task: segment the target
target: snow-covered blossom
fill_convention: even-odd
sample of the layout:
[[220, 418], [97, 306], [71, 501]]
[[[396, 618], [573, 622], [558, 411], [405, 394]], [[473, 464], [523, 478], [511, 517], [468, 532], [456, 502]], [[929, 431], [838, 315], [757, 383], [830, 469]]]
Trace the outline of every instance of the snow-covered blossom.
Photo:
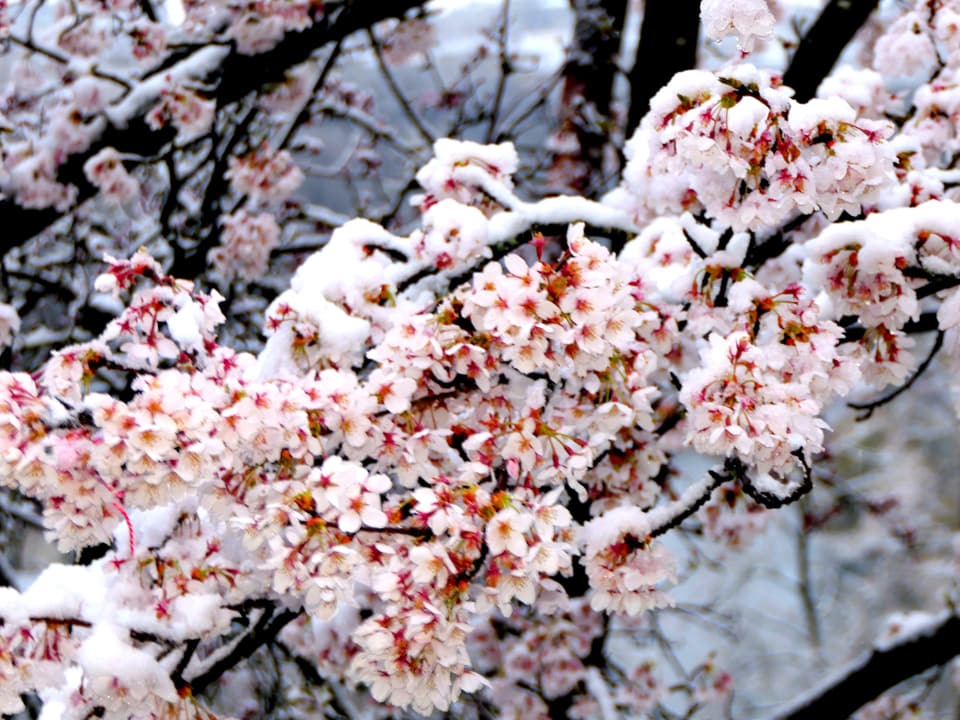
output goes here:
[[416, 256], [425, 263], [444, 269], [467, 260], [490, 255], [488, 244], [487, 219], [480, 210], [473, 207], [465, 206], [452, 199], [444, 199], [429, 207], [423, 215], [423, 229], [415, 243]]
[[955, 238], [960, 236], [960, 218], [954, 203], [932, 201], [913, 208], [901, 208], [873, 214], [859, 222], [833, 225], [808, 244], [808, 259], [804, 266], [804, 280], [814, 287], [822, 288], [828, 293], [836, 315], [853, 314], [865, 325], [872, 327], [882, 325], [897, 330], [909, 319], [916, 319], [921, 311], [915, 288], [917, 282], [906, 274], [909, 267], [920, 268], [935, 274], [953, 274], [960, 265]]
[[165, 704], [177, 702], [178, 695], [168, 673], [152, 655], [133, 646], [131, 642], [122, 640], [110, 625], [102, 625], [95, 628], [81, 645], [77, 653], [77, 660], [84, 673], [85, 686], [84, 691], [96, 701], [103, 704], [110, 717], [119, 717], [148, 708], [157, 710]]
[[[84, 716], [207, 712], [189, 684], [261, 631], [282, 639], [280, 662], [319, 672], [350, 713], [358, 684], [377, 701], [424, 714], [455, 713], [462, 693], [480, 692], [501, 717], [534, 717], [561, 697], [570, 717], [648, 715], [668, 692], [653, 663], [642, 663], [614, 688], [591, 663], [608, 638], [606, 610], [628, 631], [649, 622], [643, 611], [672, 604], [662, 587], [677, 575], [660, 535], [698, 511], [698, 537], [741, 545], [765, 526], [768, 505], [792, 501], [814, 478], [809, 465], [825, 446], [827, 403], [864, 383], [904, 382], [915, 365], [909, 351], [921, 312], [953, 348], [960, 340], [960, 220], [949, 198], [955, 178], [927, 166], [955, 140], [951, 80], [922, 87], [896, 144], [883, 117], [897, 102], [876, 73], [863, 77], [863, 93], [830, 91], [848, 75], [838, 71], [819, 98], [800, 104], [774, 74], [741, 65], [718, 72], [681, 72], [658, 95], [630, 144], [624, 182], [603, 204], [572, 196], [527, 203], [513, 186], [520, 159], [514, 146], [439, 139], [433, 159], [417, 173], [419, 224], [405, 236], [360, 218], [339, 226], [265, 311], [266, 346], [257, 357], [222, 345], [223, 295], [165, 273], [185, 258], [140, 250], [128, 260], [112, 258], [94, 285], [117, 315], [98, 336], [57, 349], [36, 373], [0, 372], [0, 482], [38, 503], [48, 535], [66, 552], [112, 542], [105, 560], [41, 577], [31, 615], [17, 591], [0, 591], [0, 712], [20, 710], [20, 694], [41, 691]], [[166, 171], [182, 178], [168, 228], [189, 235], [196, 228], [180, 216], [208, 176], [190, 165], [208, 153], [231, 186], [192, 249], [206, 255], [223, 281], [261, 279], [281, 238], [280, 223], [315, 219], [291, 197], [305, 178], [272, 126], [249, 145], [219, 137], [234, 116], [214, 117], [213, 91], [172, 60], [131, 97], [148, 97], [147, 125], [178, 131]], [[32, 144], [34, 129], [16, 126], [5, 156], [4, 191], [25, 208], [70, 208], [77, 192], [57, 179], [66, 159], [89, 148], [125, 82], [71, 78], [43, 117], [55, 145]], [[322, 2], [185, 3], [184, 36], [215, 36], [230, 56], [263, 54], [321, 17]], [[103, 194], [125, 203], [144, 190], [144, 208], [160, 198], [149, 161], [131, 179], [122, 163], [140, 160], [107, 147], [84, 161], [84, 173]], [[703, 3], [703, 24], [713, 37], [736, 34], [744, 51], [772, 32], [773, 17], [766, 2]], [[307, 63], [249, 103], [255, 128], [273, 111], [300, 115], [323, 72]], [[163, 28], [126, 0], [107, 4], [135, 58], [166, 54]], [[64, 52], [94, 57], [107, 15], [91, 12], [62, 36]], [[729, 698], [731, 677], [707, 662], [689, 676], [693, 704]], [[686, 486], [675, 457], [679, 451], [724, 458], [723, 467]], [[369, 112], [374, 95], [328, 79], [323, 93], [350, 111]], [[386, 57], [396, 62], [428, 26], [421, 19], [402, 22]], [[19, 330], [13, 306], [0, 303], [0, 348]], [[950, 42], [949, 18], [929, 27], [935, 52]], [[68, 589], [40, 602], [55, 580]], [[867, 216], [823, 228], [845, 214]]]
[[255, 12], [249, 12], [241, 15], [233, 21], [227, 30], [227, 36], [235, 42], [239, 53], [246, 55], [255, 55], [263, 53], [277, 45], [279, 41], [283, 39], [285, 33], [282, 19], [276, 15], [261, 15]]
[[434, 144], [434, 157], [417, 174], [417, 181], [427, 193], [418, 202], [424, 210], [441, 199], [451, 198], [463, 204], [474, 204], [489, 215], [496, 207], [494, 200], [483, 194], [481, 190], [489, 191], [501, 187], [509, 191], [513, 186], [511, 176], [518, 168], [518, 157], [513, 144], [483, 145], [468, 141], [456, 141], [449, 139], [439, 139]]
[[624, 506], [607, 511], [583, 526], [582, 539], [585, 548], [583, 561], [590, 579], [592, 590], [590, 604], [593, 609], [634, 615], [651, 609], [673, 605], [668, 596], [656, 587], [661, 582], [676, 579], [672, 559], [663, 547], [649, 537], [651, 529], [648, 519], [639, 508]]
[[775, 23], [775, 19], [769, 8], [766, 0], [702, 0], [700, 14], [706, 35], [713, 40], [718, 41], [730, 35], [736, 35], [739, 48], [745, 52], [753, 51], [757, 41], [772, 37]]
[[858, 68], [846, 64], [838, 67], [822, 81], [817, 91], [817, 96], [821, 98], [839, 97], [849, 104], [860, 118], [880, 119], [888, 112], [893, 113], [896, 107], [895, 96], [884, 87], [884, 76], [873, 70], [865, 68]]
[[606, 202], [627, 209], [646, 220], [654, 214], [704, 211], [735, 231], [779, 226], [795, 214], [820, 210], [833, 220], [844, 211], [856, 213], [892, 180], [892, 154], [882, 141], [891, 129], [884, 123], [857, 117], [853, 109], [840, 98], [797, 103], [771, 74], [741, 64], [726, 74], [695, 70], [680, 72], [651, 101], [651, 110], [625, 148], [628, 160], [622, 186], [608, 196]]
[[873, 68], [884, 76], [891, 77], [918, 76], [929, 77], [939, 63], [935, 41], [925, 18], [917, 12], [907, 12], [895, 20], [877, 40], [874, 46]]
[[58, 180], [56, 151], [44, 148], [31, 148], [26, 144], [12, 148], [6, 159], [6, 167], [9, 173], [8, 186], [17, 203], [27, 209], [42, 209], [51, 207], [63, 213], [77, 201], [77, 186], [63, 184]]
[[167, 30], [163, 24], [145, 19], [141, 19], [131, 24], [129, 33], [133, 44], [133, 55], [142, 62], [152, 61], [165, 52], [167, 45]]
[[238, 52], [245, 55], [257, 55], [270, 50], [280, 42], [288, 31], [302, 31], [311, 25], [322, 13], [323, 4], [302, 0], [266, 0], [259, 2], [243, 2], [233, 3], [234, 14], [225, 33], [227, 37], [235, 42]]
[[146, 121], [150, 128], [157, 130], [170, 124], [177, 130], [176, 138], [178, 142], [184, 143], [194, 139], [208, 132], [213, 123], [215, 106], [213, 101], [204, 97], [196, 91], [183, 85], [174, 85], [163, 90], [159, 101], [146, 116]]

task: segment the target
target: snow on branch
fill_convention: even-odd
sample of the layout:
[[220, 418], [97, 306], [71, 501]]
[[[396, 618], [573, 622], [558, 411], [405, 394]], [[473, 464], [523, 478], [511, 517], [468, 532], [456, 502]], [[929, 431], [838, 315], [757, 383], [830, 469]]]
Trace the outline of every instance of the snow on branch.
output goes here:
[[924, 615], [919, 620], [909, 623], [893, 639], [880, 643], [834, 676], [779, 711], [769, 720], [843, 720], [887, 690], [931, 668], [945, 664], [960, 653], [960, 617], [952, 614]]

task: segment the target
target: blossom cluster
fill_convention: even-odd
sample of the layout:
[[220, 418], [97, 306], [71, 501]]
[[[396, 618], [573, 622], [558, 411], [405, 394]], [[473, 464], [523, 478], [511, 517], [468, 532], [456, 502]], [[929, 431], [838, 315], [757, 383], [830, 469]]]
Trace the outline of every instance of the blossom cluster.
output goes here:
[[[902, 348], [906, 324], [920, 315], [924, 283], [941, 282], [928, 296], [944, 332], [956, 334], [959, 218], [948, 200], [890, 210], [828, 228], [763, 268], [750, 268], [753, 228], [801, 211], [856, 212], [888, 177], [890, 155], [879, 130], [837, 103], [792, 104], [787, 91], [751, 69], [734, 76], [682, 75], [672, 89], [692, 88], [693, 95], [658, 99], [634, 148], [654, 126], [665, 140], [646, 170], [628, 169], [625, 191], [665, 198], [631, 181], [667, 186], [668, 168], [694, 166], [711, 180], [664, 211], [702, 210], [640, 226], [635, 205], [622, 212], [623, 192], [602, 204], [575, 198], [525, 204], [513, 194], [514, 148], [439, 141], [436, 158], [419, 172], [421, 226], [403, 237], [364, 219], [345, 223], [303, 266], [266, 312], [267, 345], [257, 357], [219, 344], [222, 296], [168, 275], [144, 249], [128, 260], [111, 258], [95, 289], [124, 299], [119, 314], [94, 340], [60, 349], [37, 374], [0, 372], [0, 479], [42, 505], [45, 526], [64, 551], [112, 542], [108, 558], [74, 572], [111, 589], [111, 596], [30, 615], [34, 597], [12, 591], [0, 597], [0, 677], [10, 688], [0, 707], [16, 710], [20, 692], [44, 688], [70, 708], [120, 718], [139, 706], [161, 716], [197, 706], [190, 683], [201, 685], [244, 614], [260, 629], [279, 619], [316, 630], [311, 637], [283, 637], [342, 685], [365, 686], [376, 701], [425, 713], [450, 711], [465, 693], [484, 693], [515, 714], [539, 712], [553, 698], [572, 696], [571, 715], [585, 717], [599, 701], [633, 714], [651, 710], [661, 691], [649, 668], [634, 669], [640, 688], [602, 697], [591, 689], [607, 683], [587, 661], [604, 629], [592, 611], [631, 617], [672, 605], [663, 585], [677, 579], [676, 564], [658, 537], [701, 508], [705, 533], [734, 545], [763, 524], [759, 505], [791, 502], [809, 481], [809, 466], [824, 447], [826, 406], [884, 364], [862, 356], [874, 337]], [[280, 233], [273, 217], [252, 210], [285, 200], [303, 178], [289, 154], [263, 147], [228, 161], [232, 192], [250, 203], [222, 219], [224, 244], [210, 255], [224, 276], [261, 273]], [[723, 461], [701, 482], [676, 481], [671, 458], [685, 447]], [[121, 156], [107, 149], [85, 171], [103, 190], [123, 181]], [[620, 253], [590, 235], [605, 225], [635, 236]], [[702, 700], [726, 697], [730, 678], [704, 672]], [[498, 672], [500, 665], [535, 675], [535, 692]], [[490, 637], [506, 623], [519, 629], [501, 648]], [[733, 200], [711, 197], [715, 183], [733, 183]], [[566, 232], [548, 239], [536, 227], [562, 223]], [[776, 177], [790, 191], [771, 201]]]
[[[829, 228], [807, 244], [808, 257], [804, 265], [804, 281], [824, 289], [833, 317], [852, 316], [866, 329], [851, 354], [863, 357], [862, 368], [875, 385], [903, 382], [914, 364], [910, 351], [914, 341], [904, 332], [905, 324], [920, 318], [922, 306], [919, 290], [931, 280], [955, 277], [960, 269], [960, 255], [957, 242], [960, 220], [955, 203], [937, 200], [906, 208], [898, 208], [871, 215], [861, 221]], [[937, 294], [942, 301], [936, 311], [937, 325], [954, 340], [960, 320], [957, 291], [950, 284]]]
[[159, 101], [147, 114], [145, 119], [149, 127], [155, 130], [171, 125], [176, 131], [176, 140], [181, 143], [185, 143], [198, 137], [209, 131], [214, 120], [215, 109], [214, 102], [195, 89], [185, 84], [175, 83], [161, 90]]
[[136, 180], [128, 173], [123, 164], [121, 155], [113, 148], [108, 147], [89, 158], [84, 165], [84, 171], [87, 178], [99, 191], [105, 197], [122, 204], [139, 195], [140, 187]]
[[250, 212], [254, 207], [273, 205], [286, 200], [302, 183], [304, 174], [292, 161], [291, 154], [285, 150], [276, 150], [264, 144], [254, 151], [242, 156], [230, 158], [226, 176], [234, 193], [246, 199], [245, 206], [221, 217], [220, 244], [209, 252], [208, 258], [219, 274], [229, 281], [236, 277], [254, 281], [266, 274], [271, 252], [280, 243], [281, 229], [272, 212], [262, 212], [255, 215]]
[[714, 333], [709, 336], [709, 344], [701, 349], [699, 365], [686, 376], [679, 398], [689, 410], [690, 441], [700, 453], [735, 456], [756, 467], [758, 472], [785, 475], [804, 461], [798, 453], [808, 460], [822, 449], [824, 422], [820, 417], [824, 404], [834, 393], [847, 393], [859, 376], [855, 365], [839, 353], [837, 346], [843, 331], [835, 323], [819, 319], [818, 307], [805, 296], [800, 286], [790, 286], [775, 295], [755, 281], [743, 280], [731, 292], [731, 307], [744, 315], [743, 326], [724, 336]]
[[651, 109], [626, 147], [628, 160], [622, 185], [610, 200], [645, 219], [659, 213], [702, 212], [736, 231], [778, 226], [797, 214], [821, 211], [832, 221], [845, 211], [856, 214], [892, 181], [892, 155], [883, 140], [893, 129], [883, 122], [857, 117], [852, 107], [838, 97], [799, 103], [791, 100], [791, 90], [781, 85], [775, 75], [740, 64], [727, 72], [689, 71], [678, 73], [651, 101]]

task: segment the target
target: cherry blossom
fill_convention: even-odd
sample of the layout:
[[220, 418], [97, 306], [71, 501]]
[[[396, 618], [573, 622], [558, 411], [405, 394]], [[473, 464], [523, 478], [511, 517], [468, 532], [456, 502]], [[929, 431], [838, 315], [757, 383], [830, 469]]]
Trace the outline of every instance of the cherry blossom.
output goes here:
[[[302, 673], [328, 706], [353, 717], [480, 712], [505, 717], [669, 717], [679, 694], [690, 710], [731, 700], [733, 677], [710, 658], [679, 674], [657, 624], [675, 604], [669, 587], [697, 568], [701, 545], [745, 546], [775, 520], [775, 509], [834, 483], [818, 471], [845, 397], [866, 414], [908, 389], [938, 354], [950, 364], [960, 348], [960, 216], [956, 209], [959, 91], [956, 3], [907, 3], [893, 9], [872, 50], [872, 69], [842, 67], [823, 80], [817, 98], [783, 84], [786, 75], [719, 56], [711, 69], [681, 70], [657, 93], [624, 150], [627, 164], [600, 201], [574, 196], [532, 198], [544, 173], [520, 133], [485, 133], [495, 144], [441, 137], [396, 95], [416, 131], [410, 138], [377, 120], [378, 93], [330, 74], [339, 54], [359, 58], [362, 43], [326, 33], [350, 8], [310, 1], [186, 2], [177, 7], [87, 1], [51, 4], [37, 27], [0, 20], [23, 57], [3, 95], [3, 194], [18, 210], [70, 215], [18, 256], [9, 277], [30, 277], [28, 259], [72, 238], [74, 257], [101, 256], [105, 268], [88, 289], [79, 259], [68, 313], [110, 316], [96, 327], [68, 328], [34, 369], [33, 298], [10, 290], [0, 310], [0, 481], [59, 550], [84, 558], [81, 565], [52, 564], [26, 589], [0, 588], [0, 712], [20, 712], [24, 697], [41, 697], [45, 717], [248, 717], [261, 656]], [[741, 53], [776, 44], [774, 5], [758, 0], [701, 3], [703, 28], [713, 41], [734, 34]], [[385, 78], [415, 55], [432, 68], [436, 30], [428, 15], [410, 14], [367, 35]], [[346, 119], [364, 130], [344, 166], [328, 171], [316, 129]], [[666, 662], [644, 659], [622, 668], [608, 641], [620, 635], [656, 637]], [[375, 220], [345, 217], [311, 195], [328, 174]], [[230, 67], [266, 67], [289, 49], [298, 66], [271, 70], [229, 103]], [[395, 161], [419, 195], [382, 210], [394, 176], [374, 172]], [[579, 153], [582, 137], [568, 128], [545, 132], [551, 152]], [[263, 343], [226, 316], [240, 308], [263, 327]], [[151, 138], [147, 150], [119, 143], [136, 130]], [[522, 61], [502, 40], [503, 73]], [[381, 188], [357, 190], [354, 164]], [[298, 54], [315, 36], [335, 51]], [[467, 108], [454, 81], [443, 101]], [[698, 479], [689, 470], [703, 460], [714, 464]]]
[[729, 35], [736, 35], [739, 48], [745, 52], [753, 51], [757, 40], [772, 37], [775, 19], [768, 6], [767, 0], [736, 0], [732, 2], [722, 2], [718, 0], [705, 0], [701, 4], [701, 18], [704, 24], [706, 34], [713, 40], [720, 40]]

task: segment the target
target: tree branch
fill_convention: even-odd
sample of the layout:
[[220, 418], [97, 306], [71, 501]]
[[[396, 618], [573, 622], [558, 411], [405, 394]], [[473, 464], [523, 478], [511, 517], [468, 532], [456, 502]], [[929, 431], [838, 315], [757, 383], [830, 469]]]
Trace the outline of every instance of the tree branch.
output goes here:
[[821, 13], [813, 27], [803, 37], [783, 77], [784, 84], [795, 89], [795, 100], [805, 102], [812, 98], [821, 82], [830, 72], [844, 49], [878, 4], [879, 0], [830, 0]]
[[891, 688], [931, 668], [945, 664], [960, 653], [960, 617], [952, 613], [922, 634], [913, 634], [896, 643], [870, 651], [807, 695], [795, 701], [769, 720], [844, 720], [861, 707]]
[[[411, 8], [421, 6], [426, 0], [395, 0], [389, 3], [347, 2], [334, 6], [332, 11], [303, 31], [290, 33], [273, 49], [257, 55], [242, 55], [232, 49], [215, 70], [217, 82], [215, 93], [220, 107], [236, 101], [266, 85], [282, 81], [285, 73], [290, 67], [305, 61], [321, 46], [341, 40], [352, 33], [385, 19], [402, 15]], [[87, 151], [69, 156], [58, 170], [58, 181], [78, 187], [78, 204], [96, 194], [96, 188], [87, 181], [83, 169], [85, 161], [105, 147], [115, 147], [119, 152], [146, 155], [156, 154], [173, 139], [175, 131], [169, 127], [155, 132], [145, 124], [144, 115], [148, 107], [142, 110], [122, 126], [109, 122], [104, 131]], [[67, 214], [53, 208], [29, 209], [22, 207], [13, 199], [0, 200], [0, 223], [5, 229], [5, 248], [20, 246]], [[182, 61], [188, 63], [197, 52], [204, 52], [207, 46], [201, 46]], [[156, 72], [161, 73], [168, 69], [161, 65]]]
[[702, 507], [710, 498], [714, 490], [724, 483], [734, 479], [736, 475], [731, 469], [731, 464], [728, 460], [723, 471], [709, 470], [703, 479], [688, 487], [677, 500], [668, 505], [655, 508], [647, 513], [651, 528], [650, 537], [657, 537], [678, 526]]
[[651, 99], [677, 72], [695, 67], [698, 40], [700, 0], [647, 0], [645, 8], [636, 59], [629, 77], [631, 89], [626, 137], [630, 136], [648, 110]]
[[187, 684], [194, 695], [200, 694], [207, 687], [218, 679], [226, 672], [248, 658], [262, 646], [272, 641], [286, 625], [300, 615], [301, 610], [291, 610], [285, 609], [275, 614], [269, 609], [265, 609], [254, 628], [248, 633], [232, 648], [231, 652], [222, 657], [198, 676], [188, 680]]

